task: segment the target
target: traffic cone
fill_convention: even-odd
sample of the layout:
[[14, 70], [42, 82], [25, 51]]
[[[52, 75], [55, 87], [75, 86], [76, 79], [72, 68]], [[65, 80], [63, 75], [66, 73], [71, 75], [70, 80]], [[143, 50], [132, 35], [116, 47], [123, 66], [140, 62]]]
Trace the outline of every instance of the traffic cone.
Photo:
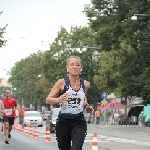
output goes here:
[[23, 125], [20, 125], [20, 132], [23, 132]]
[[29, 135], [30, 127], [26, 125], [26, 134]]
[[16, 125], [15, 123], [12, 127], [15, 131], [16, 129]]
[[12, 129], [16, 129], [16, 125], [14, 124], [12, 127]]
[[29, 134], [27, 135], [33, 136], [33, 133], [31, 125], [30, 127]]
[[34, 138], [38, 138], [38, 132], [36, 126], [34, 132], [33, 136]]
[[97, 142], [97, 133], [94, 133], [93, 136], [93, 141], [96, 142]]
[[94, 133], [93, 136], [92, 146], [92, 150], [98, 150], [98, 146], [97, 137], [97, 133]]
[[46, 132], [45, 142], [46, 141], [50, 141], [51, 140], [50, 133], [50, 129], [48, 128]]
[[28, 126], [25, 126], [24, 129], [24, 133], [28, 135], [29, 133], [29, 131]]
[[19, 125], [18, 123], [16, 126], [16, 130], [19, 131], [20, 130]]

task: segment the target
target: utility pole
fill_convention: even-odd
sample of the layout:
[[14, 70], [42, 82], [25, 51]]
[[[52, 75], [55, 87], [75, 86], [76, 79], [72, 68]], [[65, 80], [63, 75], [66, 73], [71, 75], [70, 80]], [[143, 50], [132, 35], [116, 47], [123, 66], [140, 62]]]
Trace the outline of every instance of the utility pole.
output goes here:
[[148, 14], [134, 14], [131, 18], [131, 20], [137, 20], [139, 16], [140, 17], [150, 17], [150, 15]]

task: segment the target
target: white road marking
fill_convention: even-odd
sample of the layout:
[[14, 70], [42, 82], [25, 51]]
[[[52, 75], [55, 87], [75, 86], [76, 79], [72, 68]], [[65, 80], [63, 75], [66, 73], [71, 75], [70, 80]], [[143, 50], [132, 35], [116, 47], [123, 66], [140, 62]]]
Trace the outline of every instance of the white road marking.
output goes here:
[[[137, 142], [139, 141], [134, 140], [116, 137], [107, 136], [98, 134], [97, 137], [97, 142], [102, 142], [100, 143], [105, 142], [115, 142], [126, 143], [130, 143]], [[46, 137], [46, 133], [44, 133], [38, 132], [38, 139], [42, 140], [46, 142], [52, 142], [56, 143], [57, 142], [56, 138], [56, 134], [51, 134], [50, 132], [50, 136], [51, 140], [50, 141], [46, 141], [45, 139]], [[93, 134], [91, 133], [87, 133], [87, 134], [84, 141], [86, 143], [92, 143], [93, 139]], [[144, 133], [142, 132], [138, 132], [142, 134]]]
[[[132, 143], [137, 141], [135, 140], [126, 139], [122, 138], [113, 137], [107, 136], [109, 137], [102, 135], [98, 135], [97, 138], [97, 142], [103, 143], [104, 142], [117, 142], [128, 143]], [[87, 143], [92, 143], [93, 139], [93, 134], [90, 133], [89, 132], [85, 138], [84, 142]], [[52, 142], [56, 143], [57, 142], [56, 138], [56, 134], [50, 134], [50, 136], [51, 140], [47, 142]], [[46, 136], [43, 132], [43, 135], [41, 132], [39, 135], [38, 133], [39, 139], [44, 140], [45, 140], [45, 136]]]

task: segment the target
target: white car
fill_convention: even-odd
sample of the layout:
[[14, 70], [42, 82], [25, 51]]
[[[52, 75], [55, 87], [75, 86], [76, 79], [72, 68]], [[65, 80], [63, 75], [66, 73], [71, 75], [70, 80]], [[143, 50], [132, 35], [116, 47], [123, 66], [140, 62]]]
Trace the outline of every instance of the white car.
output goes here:
[[36, 126], [43, 127], [43, 119], [41, 115], [38, 111], [26, 111], [25, 113], [23, 122], [25, 126]]

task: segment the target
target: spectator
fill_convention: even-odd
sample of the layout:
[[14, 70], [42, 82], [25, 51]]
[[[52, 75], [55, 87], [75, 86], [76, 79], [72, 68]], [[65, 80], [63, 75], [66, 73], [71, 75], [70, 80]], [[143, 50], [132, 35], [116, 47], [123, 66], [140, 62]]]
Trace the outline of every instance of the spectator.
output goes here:
[[19, 112], [19, 123], [22, 124], [23, 122], [24, 115], [24, 111], [22, 107], [20, 107]]
[[119, 121], [119, 114], [116, 112], [115, 112], [114, 116], [114, 120], [117, 124]]
[[96, 124], [100, 124], [100, 119], [101, 113], [99, 109], [96, 110], [98, 111], [95, 111]]
[[145, 117], [142, 110], [141, 113], [140, 113], [138, 118], [139, 122], [139, 126], [141, 127], [144, 122], [144, 119]]

